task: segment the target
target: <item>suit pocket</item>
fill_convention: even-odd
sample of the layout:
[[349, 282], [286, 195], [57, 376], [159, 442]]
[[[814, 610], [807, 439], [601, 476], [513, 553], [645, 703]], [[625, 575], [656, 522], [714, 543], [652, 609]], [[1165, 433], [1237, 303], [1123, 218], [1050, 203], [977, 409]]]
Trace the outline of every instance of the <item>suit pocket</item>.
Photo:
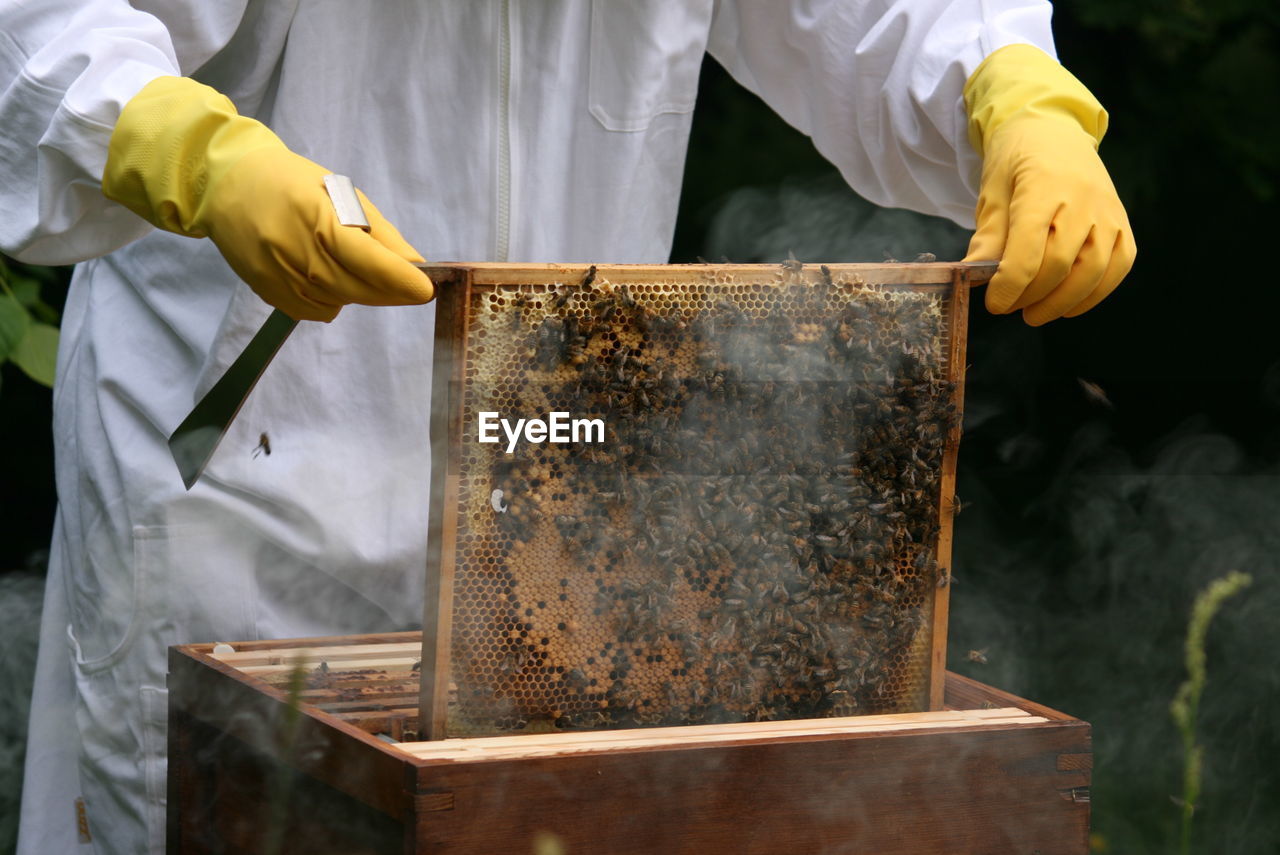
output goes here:
[[698, 79], [712, 13], [712, 2], [704, 0], [677, 3], [666, 0], [633, 0], [627, 3], [616, 0], [592, 0], [591, 9], [589, 83], [589, 104], [592, 115], [607, 130], [629, 132], [646, 130], [656, 116], [665, 113], [690, 113], [695, 105]]
[[106, 615], [93, 615], [93, 637], [109, 640], [95, 651], [87, 649], [79, 626], [66, 627], [77, 689], [76, 720], [80, 738], [80, 774], [92, 834], [108, 839], [128, 841], [132, 851], [164, 852], [167, 754], [167, 649], [174, 644], [203, 641], [254, 639], [253, 563], [241, 548], [249, 539], [229, 536], [234, 530], [226, 520], [219, 523], [216, 509], [191, 503], [171, 506], [165, 513], [167, 524], [133, 528], [132, 567], [115, 577], [122, 591], [98, 590]]

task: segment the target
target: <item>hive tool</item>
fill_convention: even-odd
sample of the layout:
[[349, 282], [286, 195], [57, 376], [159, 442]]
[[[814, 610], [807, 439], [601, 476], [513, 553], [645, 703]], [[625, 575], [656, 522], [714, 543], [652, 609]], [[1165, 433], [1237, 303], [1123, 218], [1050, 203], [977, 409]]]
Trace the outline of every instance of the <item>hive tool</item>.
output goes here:
[[[244, 350], [202, 398], [169, 438], [168, 444], [186, 489], [190, 490], [199, 478], [234, 419], [265, 369], [299, 322], [278, 309], [274, 309]], [[331, 174], [324, 177], [325, 187], [341, 225], [369, 231], [370, 226], [352, 181], [346, 176]]]

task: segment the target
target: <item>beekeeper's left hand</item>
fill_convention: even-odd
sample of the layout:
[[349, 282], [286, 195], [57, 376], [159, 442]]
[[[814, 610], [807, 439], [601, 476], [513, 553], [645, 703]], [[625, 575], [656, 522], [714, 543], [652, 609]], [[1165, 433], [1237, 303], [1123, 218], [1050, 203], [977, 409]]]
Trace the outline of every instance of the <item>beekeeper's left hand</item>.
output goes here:
[[1072, 317], [1090, 310], [1113, 291], [1135, 263], [1136, 248], [1128, 217], [1096, 149], [1108, 125], [1106, 112], [1082, 84], [1047, 54], [1029, 45], [1010, 45], [988, 56], [969, 79], [964, 92], [970, 119], [970, 139], [984, 158], [976, 217], [977, 225], [965, 261], [1000, 260], [998, 269], [987, 288], [986, 307], [1001, 315], [1021, 308], [1026, 323], [1037, 326], [1060, 317]]

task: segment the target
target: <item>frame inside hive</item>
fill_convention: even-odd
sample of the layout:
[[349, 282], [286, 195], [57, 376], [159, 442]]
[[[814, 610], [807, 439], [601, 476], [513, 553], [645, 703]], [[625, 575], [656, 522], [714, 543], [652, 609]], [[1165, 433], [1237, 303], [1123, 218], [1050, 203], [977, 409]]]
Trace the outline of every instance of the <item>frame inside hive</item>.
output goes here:
[[[954, 470], [962, 392], [968, 285], [989, 278], [991, 265], [791, 265], [662, 266], [456, 265], [428, 268], [438, 287], [432, 430], [433, 483], [421, 705], [426, 738], [519, 731], [703, 723], [923, 710], [941, 705]], [[561, 412], [605, 421], [604, 443], [575, 443], [479, 443], [481, 411], [512, 420]]]

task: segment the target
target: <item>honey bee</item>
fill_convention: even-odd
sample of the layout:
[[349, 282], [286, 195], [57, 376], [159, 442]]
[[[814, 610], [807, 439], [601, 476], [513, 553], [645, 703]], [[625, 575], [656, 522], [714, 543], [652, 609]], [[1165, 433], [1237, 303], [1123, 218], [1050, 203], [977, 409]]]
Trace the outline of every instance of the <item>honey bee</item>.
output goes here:
[[251, 456], [256, 459], [259, 455], [271, 456], [272, 451], [269, 436], [267, 432], [260, 432], [259, 443], [252, 451]]
[[550, 303], [550, 308], [558, 311], [566, 304], [572, 293], [571, 289], [567, 286], [559, 289], [555, 294]]

